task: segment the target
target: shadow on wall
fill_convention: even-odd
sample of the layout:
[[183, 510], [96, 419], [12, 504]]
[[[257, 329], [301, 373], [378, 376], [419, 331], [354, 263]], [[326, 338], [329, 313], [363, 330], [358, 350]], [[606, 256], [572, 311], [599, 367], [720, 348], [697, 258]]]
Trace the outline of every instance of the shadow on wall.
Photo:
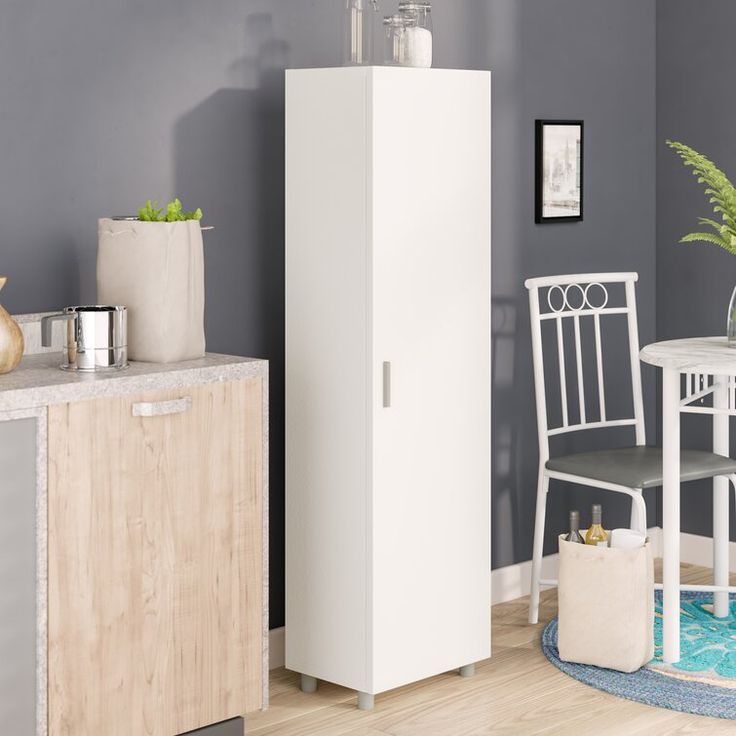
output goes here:
[[531, 343], [528, 332], [529, 319], [527, 293], [526, 288], [520, 297], [492, 297], [492, 515], [493, 522], [492, 545], [492, 561], [494, 570], [531, 557], [532, 530], [530, 526], [536, 502], [537, 464], [537, 442], [534, 385], [531, 355]]
[[[204, 213], [203, 225], [215, 228], [205, 233], [207, 350], [266, 358], [270, 361], [270, 513], [272, 530], [283, 527], [284, 303], [284, 70], [288, 65], [289, 45], [275, 37], [271, 15], [259, 13], [246, 18], [246, 54], [229, 68], [236, 87], [219, 89], [176, 122], [174, 137], [176, 191], [187, 206], [200, 206]], [[270, 592], [271, 628], [283, 625], [283, 576], [274, 575]], [[283, 569], [284, 555], [281, 534], [271, 534], [270, 563], [274, 570]]]
[[464, 21], [460, 31], [467, 40], [463, 57], [455, 60], [460, 66], [492, 70], [492, 181], [492, 502], [492, 567], [498, 568], [531, 558], [531, 521], [534, 517], [534, 503], [536, 483], [536, 437], [527, 298], [523, 282], [527, 244], [523, 224], [528, 217], [528, 183], [522, 154], [527, 149], [524, 129], [525, 111], [519, 91], [522, 87], [521, 73], [522, 41], [519, 3], [515, 0], [470, 0], [461, 6], [447, 6], [445, 22], [449, 24], [461, 13]]
[[493, 298], [492, 303], [492, 466], [493, 518], [494, 530], [505, 530], [502, 534], [493, 534], [492, 561], [512, 555], [512, 560], [519, 554], [517, 533], [519, 510], [517, 487], [518, 481], [517, 466], [519, 429], [518, 425], [517, 398], [518, 387], [516, 359], [518, 332], [517, 326], [518, 312], [516, 298]]

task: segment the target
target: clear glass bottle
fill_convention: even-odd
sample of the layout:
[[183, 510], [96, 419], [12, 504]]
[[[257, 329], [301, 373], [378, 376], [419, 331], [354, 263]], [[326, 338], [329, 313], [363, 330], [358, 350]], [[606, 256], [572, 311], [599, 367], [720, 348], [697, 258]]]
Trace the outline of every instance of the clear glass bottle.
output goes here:
[[373, 30], [375, 19], [375, 13], [378, 9], [377, 0], [345, 0], [345, 8], [343, 26], [343, 64], [348, 65], [371, 65], [373, 58]]
[[402, 0], [399, 4], [399, 14], [404, 20], [405, 25], [404, 40], [403, 65], [428, 68], [432, 66], [433, 48], [433, 28], [430, 2], [412, 2], [408, 0]]
[[727, 334], [729, 347], [736, 348], [736, 289], [735, 287], [732, 293], [728, 311], [727, 322]]
[[569, 532], [565, 537], [565, 541], [575, 543], [585, 544], [585, 541], [579, 531], [579, 511], [575, 510], [571, 510], [569, 518]]
[[585, 543], [589, 545], [604, 547], [608, 547], [609, 533], [602, 527], [602, 507], [599, 503], [592, 506], [592, 517], [591, 524], [586, 534]]

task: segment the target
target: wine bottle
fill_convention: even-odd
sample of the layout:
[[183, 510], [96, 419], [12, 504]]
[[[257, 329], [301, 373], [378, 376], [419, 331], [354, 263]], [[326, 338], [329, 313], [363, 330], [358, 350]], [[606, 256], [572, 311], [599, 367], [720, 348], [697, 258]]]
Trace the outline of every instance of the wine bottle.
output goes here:
[[585, 541], [579, 531], [579, 511], [575, 510], [571, 510], [569, 518], [569, 524], [570, 530], [565, 537], [565, 541], [575, 543], [585, 544]]
[[602, 507], [599, 503], [592, 506], [592, 521], [585, 538], [585, 543], [589, 545], [604, 547], [608, 547], [609, 533], [602, 527]]

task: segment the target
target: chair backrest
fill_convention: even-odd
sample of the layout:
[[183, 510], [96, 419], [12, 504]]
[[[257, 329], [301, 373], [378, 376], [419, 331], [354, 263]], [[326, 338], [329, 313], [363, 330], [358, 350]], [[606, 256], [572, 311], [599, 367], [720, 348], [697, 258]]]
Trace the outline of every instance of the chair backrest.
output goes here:
[[[589, 429], [618, 426], [634, 426], [637, 445], [645, 445], [645, 428], [642, 396], [635, 286], [639, 274], [633, 273], [605, 273], [566, 275], [527, 279], [525, 285], [529, 291], [532, 341], [540, 459], [544, 463], [549, 459], [549, 437]], [[601, 322], [604, 315], [609, 319], [627, 317], [629, 357], [634, 417], [622, 419], [607, 419], [604, 377], [604, 355]], [[561, 411], [561, 424], [551, 428], [548, 418], [542, 331], [544, 323], [555, 324]], [[581, 345], [581, 325], [586, 320], [592, 320], [594, 333], [598, 404], [597, 411], [591, 416], [590, 406], [586, 406], [585, 375]], [[566, 320], [572, 320], [573, 330], [574, 372], [577, 384], [577, 421], [570, 418], [571, 413], [568, 398], [568, 378], [566, 368], [565, 343], [564, 333]], [[609, 291], [607, 287], [613, 284], [622, 284], [624, 292], [623, 304], [618, 306], [609, 305]]]

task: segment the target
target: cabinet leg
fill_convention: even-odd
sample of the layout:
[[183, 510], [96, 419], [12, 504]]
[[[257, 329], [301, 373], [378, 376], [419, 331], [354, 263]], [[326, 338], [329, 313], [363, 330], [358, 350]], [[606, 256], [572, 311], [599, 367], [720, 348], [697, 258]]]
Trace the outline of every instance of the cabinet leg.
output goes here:
[[358, 708], [361, 710], [372, 710], [374, 707], [374, 696], [375, 695], [363, 692], [358, 692]]
[[317, 691], [318, 687], [318, 682], [316, 678], [305, 674], [301, 674], [301, 681], [300, 688], [302, 692], [307, 693], [313, 693]]
[[475, 672], [475, 664], [470, 664], [460, 668], [459, 671], [460, 676], [466, 678], [474, 676]]

